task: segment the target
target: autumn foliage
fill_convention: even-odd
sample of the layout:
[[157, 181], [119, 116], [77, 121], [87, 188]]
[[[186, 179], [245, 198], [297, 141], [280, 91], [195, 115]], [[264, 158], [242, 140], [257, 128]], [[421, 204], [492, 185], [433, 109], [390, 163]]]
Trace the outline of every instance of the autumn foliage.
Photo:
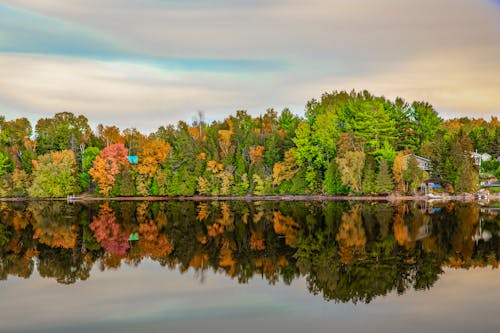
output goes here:
[[115, 182], [115, 177], [120, 171], [120, 167], [129, 163], [127, 156], [128, 151], [122, 143], [118, 143], [109, 146], [103, 149], [93, 162], [93, 166], [89, 171], [89, 173], [92, 177], [94, 181], [98, 184], [100, 192], [104, 195], [108, 195], [110, 192]]
[[89, 225], [94, 234], [95, 239], [98, 241], [105, 250], [113, 254], [120, 255], [125, 255], [126, 251], [130, 247], [128, 239], [129, 239], [129, 234], [124, 231], [118, 222], [115, 214], [107, 202], [99, 206], [99, 213], [97, 217], [94, 217], [93, 222]]
[[[8, 121], [0, 114], [0, 196], [59, 197], [88, 191], [107, 196], [192, 196], [196, 194], [218, 196], [327, 194], [332, 195], [386, 195], [393, 192], [419, 194], [421, 183], [431, 179], [436, 181], [444, 191], [460, 193], [476, 191], [481, 181], [500, 177], [500, 122], [496, 116], [489, 120], [464, 118], [443, 121], [430, 104], [423, 102], [408, 103], [399, 98], [394, 101], [362, 91], [335, 91], [308, 102], [303, 116], [294, 115], [287, 108], [279, 112], [268, 108], [263, 115], [253, 115], [242, 109], [223, 119], [216, 119], [207, 124], [202, 113], [190, 124], [183, 121], [162, 126], [152, 133], [144, 134], [135, 128], [120, 129], [115, 125], [99, 125], [96, 131], [92, 131], [85, 117], [65, 112], [38, 121], [34, 133], [28, 120], [24, 118]], [[410, 153], [428, 160], [428, 173], [421, 172], [419, 165], [405, 160]], [[475, 152], [492, 158], [479, 166], [469, 154]], [[127, 155], [138, 156], [138, 162], [134, 157], [127, 161]], [[74, 158], [74, 162], [66, 163], [66, 157]]]
[[168, 256], [174, 249], [170, 242], [165, 234], [159, 232], [158, 226], [152, 221], [148, 221], [150, 222], [140, 224], [139, 227], [140, 239], [139, 237], [138, 245], [143, 255], [148, 255], [154, 258], [158, 258]]
[[157, 170], [160, 163], [164, 162], [167, 158], [172, 148], [169, 144], [163, 141], [157, 140], [149, 140], [144, 146], [139, 156], [139, 162], [138, 169], [140, 174], [144, 174], [150, 176], [148, 177], [153, 177]]
[[38, 161], [33, 160], [33, 181], [28, 191], [29, 195], [35, 197], [63, 197], [73, 193], [78, 192], [78, 187], [76, 177], [77, 165], [75, 155], [71, 150], [64, 150], [62, 151], [50, 152], [39, 157]]

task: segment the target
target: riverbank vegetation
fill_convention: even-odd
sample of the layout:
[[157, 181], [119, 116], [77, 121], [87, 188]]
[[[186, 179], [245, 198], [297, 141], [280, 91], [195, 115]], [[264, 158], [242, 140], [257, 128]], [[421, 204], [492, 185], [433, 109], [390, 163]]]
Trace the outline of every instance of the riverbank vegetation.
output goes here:
[[[0, 115], [0, 196], [62, 197], [87, 192], [103, 196], [177, 196], [206, 195], [219, 196], [309, 194], [358, 194], [373, 195], [393, 193], [415, 194], [423, 182], [430, 179], [449, 193], [475, 192], [480, 182], [480, 176], [500, 177], [500, 162], [494, 159], [500, 155], [500, 121], [495, 116], [489, 120], [462, 118], [443, 121], [430, 104], [423, 102], [408, 103], [399, 98], [394, 101], [372, 95], [368, 92], [341, 92], [324, 93], [320, 100], [311, 100], [306, 104], [304, 117], [300, 117], [285, 109], [280, 112], [270, 109], [256, 118], [241, 110], [221, 121], [205, 122], [201, 112], [195, 121], [166, 125], [147, 135], [133, 128], [121, 130], [117, 127], [100, 125], [93, 132], [86, 117], [68, 112], [57, 113], [51, 118], [39, 119], [34, 128], [26, 118], [7, 120]], [[492, 159], [479, 165], [475, 163], [472, 152], [491, 155]], [[420, 168], [416, 156], [429, 160], [429, 168]]]

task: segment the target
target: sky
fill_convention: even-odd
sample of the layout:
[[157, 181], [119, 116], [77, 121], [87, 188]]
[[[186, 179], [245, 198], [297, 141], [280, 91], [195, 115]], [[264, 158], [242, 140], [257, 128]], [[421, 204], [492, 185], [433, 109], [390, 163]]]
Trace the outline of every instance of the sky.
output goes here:
[[500, 0], [492, 0], [215, 0], [211, 1], [193, 0], [5, 0], [0, 2], [0, 114], [9, 119], [27, 116], [32, 122], [65, 111], [85, 115], [94, 127], [99, 123], [150, 132], [162, 125], [173, 124], [180, 120], [191, 122], [200, 110], [207, 121], [218, 120], [243, 108], [253, 115], [263, 114], [268, 107], [279, 111], [287, 107], [294, 113], [301, 115], [308, 100], [336, 90], [364, 90], [393, 99], [399, 96], [410, 102], [416, 100], [430, 102], [443, 118], [500, 116]]

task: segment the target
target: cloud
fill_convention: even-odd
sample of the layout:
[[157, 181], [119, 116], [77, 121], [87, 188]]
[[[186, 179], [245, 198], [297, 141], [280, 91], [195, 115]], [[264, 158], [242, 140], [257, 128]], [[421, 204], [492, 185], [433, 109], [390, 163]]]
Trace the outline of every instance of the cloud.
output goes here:
[[498, 99], [498, 87], [500, 87], [500, 77], [494, 73], [500, 73], [500, 63], [493, 63], [486, 61], [481, 62], [473, 60], [483, 57], [480, 53], [471, 57], [460, 53], [450, 54], [437, 52], [410, 59], [384, 72], [355, 76], [333, 77], [326, 77], [312, 84], [304, 84], [296, 87], [297, 92], [304, 91], [313, 94], [324, 87], [334, 87], [346, 90], [354, 89], [359, 90], [366, 89], [375, 94], [382, 95], [392, 99], [402, 97], [410, 102], [415, 100], [431, 102], [445, 117], [473, 116], [489, 118], [490, 115], [498, 115], [500, 111], [500, 105]]
[[114, 61], [143, 62], [171, 69], [181, 69], [195, 71], [250, 71], [277, 70], [282, 66], [277, 61], [241, 58], [236, 59], [218, 58], [206, 58], [192, 56], [188, 58], [176, 58], [166, 54], [146, 54], [124, 39], [117, 38], [92, 27], [83, 26], [69, 21], [26, 10], [22, 10], [4, 5], [0, 5], [0, 31], [9, 31], [0, 36], [0, 50], [4, 53], [19, 53], [70, 56], [88, 59]]
[[305, 3], [297, 0], [258, 2], [252, 6], [245, 1], [237, 1], [230, 5], [225, 1], [217, 1], [215, 6], [200, 5], [200, 1], [187, 1], [180, 4], [170, 1], [146, 1], [139, 4], [135, 1], [107, 1], [105, 6], [98, 0], [62, 1], [47, 1], [10, 0], [6, 2], [18, 6], [110, 35], [148, 53], [166, 55], [175, 57], [238, 58], [286, 57], [291, 59], [356, 60], [394, 61], [401, 57], [436, 49], [486, 43], [490, 45], [499, 38], [497, 30], [498, 20], [494, 5], [484, 1], [457, 0], [423, 1], [403, 1], [386, 0], [374, 2], [367, 0], [343, 0], [331, 1], [313, 0]]
[[[225, 108], [236, 105], [242, 94], [227, 87], [218, 88], [216, 83], [211, 86], [205, 83], [210, 80], [210, 75], [204, 76], [200, 74], [193, 76], [182, 72], [163, 70], [146, 65], [115, 62], [105, 62], [58, 57], [14, 54], [15, 55], [0, 55], [0, 67], [4, 69], [0, 81], [0, 99], [3, 103], [19, 109], [48, 115], [66, 110], [78, 114], [84, 114], [91, 120], [127, 127], [135, 126], [141, 129], [149, 129], [186, 119], [186, 114], [209, 106], [214, 109]], [[224, 86], [224, 79], [218, 78], [219, 82]]]
[[0, 49], [4, 52], [15, 52], [57, 54], [86, 56], [88, 57], [95, 56], [106, 57], [119, 55], [119, 45], [110, 38], [99, 35], [98, 32], [61, 20], [4, 5], [0, 5], [0, 31], [4, 31], [0, 40]]
[[[279, 0], [250, 2], [221, 0], [208, 4], [202, 1], [110, 0], [105, 2], [94, 0], [57, 1], [6, 0], [7, 6], [0, 6], [0, 50], [4, 64], [10, 67], [3, 78], [0, 103], [9, 108], [54, 113], [63, 108], [85, 113], [99, 122], [118, 121], [118, 112], [128, 119], [136, 119], [143, 127], [181, 119], [186, 120], [199, 109], [207, 111], [207, 118], [217, 119], [239, 108], [261, 113], [267, 107], [281, 108], [291, 106], [294, 112], [301, 112], [306, 101], [326, 91], [348, 89], [367, 89], [377, 94], [429, 101], [441, 112], [487, 117], [500, 111], [495, 87], [499, 87], [500, 47], [500, 13], [494, 1], [450, 0], [431, 1], [361, 0], [313, 1]], [[18, 75], [30, 79], [20, 83]], [[31, 63], [35, 72], [28, 72]]]

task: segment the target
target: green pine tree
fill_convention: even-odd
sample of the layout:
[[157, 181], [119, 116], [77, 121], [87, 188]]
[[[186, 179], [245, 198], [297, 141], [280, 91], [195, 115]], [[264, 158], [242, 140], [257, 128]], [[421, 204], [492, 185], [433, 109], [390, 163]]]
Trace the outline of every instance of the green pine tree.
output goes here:
[[376, 187], [376, 192], [381, 193], [387, 193], [391, 192], [394, 188], [394, 183], [392, 179], [392, 175], [390, 173], [388, 164], [386, 160], [382, 160], [379, 167], [379, 172], [377, 173], [376, 180], [375, 189]]
[[334, 159], [332, 159], [329, 164], [327, 171], [325, 172], [325, 176], [323, 184], [324, 191], [328, 194], [348, 194], [348, 188], [342, 184], [341, 174], [338, 169], [338, 166]]
[[374, 167], [374, 162], [371, 158], [366, 164], [363, 170], [362, 191], [366, 194], [371, 194], [377, 192], [376, 179], [376, 175]]

